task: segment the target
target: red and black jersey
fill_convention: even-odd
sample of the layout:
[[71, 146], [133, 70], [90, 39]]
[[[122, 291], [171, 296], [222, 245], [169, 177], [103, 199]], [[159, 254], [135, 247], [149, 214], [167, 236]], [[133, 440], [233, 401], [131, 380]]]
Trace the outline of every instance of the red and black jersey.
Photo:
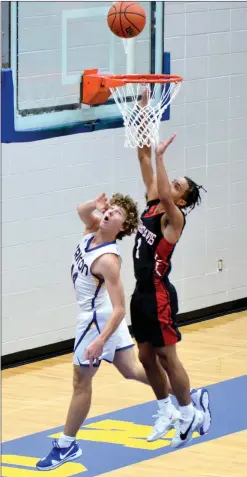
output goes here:
[[156, 213], [155, 210], [160, 201], [157, 199], [148, 202], [146, 207], [141, 217], [140, 222], [136, 236], [133, 252], [134, 270], [137, 286], [143, 289], [150, 290], [156, 281], [166, 282], [171, 269], [171, 258], [176, 244], [169, 243], [163, 236], [161, 228], [161, 219], [164, 213]]

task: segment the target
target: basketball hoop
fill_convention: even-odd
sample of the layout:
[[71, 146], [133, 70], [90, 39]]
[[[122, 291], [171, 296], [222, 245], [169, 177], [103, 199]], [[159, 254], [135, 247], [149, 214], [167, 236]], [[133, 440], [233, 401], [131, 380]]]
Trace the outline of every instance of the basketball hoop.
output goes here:
[[[118, 75], [100, 74], [97, 69], [93, 70], [85, 70], [82, 79], [82, 103], [91, 105], [102, 104], [112, 95], [122, 115], [125, 129], [125, 147], [139, 147], [155, 145], [159, 144], [159, 128], [163, 113], [175, 97], [184, 78], [175, 75], [155, 74], [138, 74]], [[145, 90], [145, 103], [140, 106], [140, 101]]]

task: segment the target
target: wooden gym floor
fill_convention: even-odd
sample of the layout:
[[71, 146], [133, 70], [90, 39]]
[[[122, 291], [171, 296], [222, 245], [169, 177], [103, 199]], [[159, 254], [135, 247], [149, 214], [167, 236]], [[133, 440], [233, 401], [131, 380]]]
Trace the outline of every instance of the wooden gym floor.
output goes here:
[[[188, 447], [175, 451], [171, 451], [168, 439], [159, 441], [156, 448], [151, 449], [145, 440], [148, 428], [152, 423], [152, 413], [156, 408], [152, 391], [148, 386], [125, 380], [112, 365], [103, 363], [95, 378], [92, 407], [89, 416], [89, 423], [81, 432], [82, 457], [74, 463], [68, 463], [58, 469], [50, 472], [50, 476], [69, 477], [73, 475], [92, 477], [99, 475], [115, 477], [139, 477], [143, 476], [170, 477], [241, 477], [247, 476], [247, 440], [246, 383], [245, 379], [247, 358], [247, 312], [243, 312], [181, 328], [183, 339], [178, 346], [179, 354], [189, 374], [192, 387], [210, 386], [213, 416], [213, 424], [207, 438], [196, 437]], [[33, 477], [41, 474], [35, 470], [35, 462], [44, 455], [44, 449], [49, 450], [51, 446], [50, 435], [60, 431], [65, 419], [71, 396], [72, 368], [71, 363], [72, 355], [66, 355], [7, 370], [2, 372], [2, 393], [3, 397], [2, 414], [3, 465], [1, 474], [5, 477]], [[101, 417], [106, 413], [111, 415]]]

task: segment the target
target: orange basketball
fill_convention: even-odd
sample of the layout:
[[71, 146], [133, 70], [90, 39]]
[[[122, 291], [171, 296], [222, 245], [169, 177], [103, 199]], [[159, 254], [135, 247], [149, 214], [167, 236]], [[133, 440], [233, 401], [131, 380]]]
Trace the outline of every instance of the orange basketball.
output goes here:
[[146, 23], [146, 14], [144, 10], [138, 3], [132, 2], [116, 2], [110, 9], [108, 13], [107, 18], [108, 25], [111, 31], [117, 36], [123, 38], [132, 38], [140, 34], [144, 28]]

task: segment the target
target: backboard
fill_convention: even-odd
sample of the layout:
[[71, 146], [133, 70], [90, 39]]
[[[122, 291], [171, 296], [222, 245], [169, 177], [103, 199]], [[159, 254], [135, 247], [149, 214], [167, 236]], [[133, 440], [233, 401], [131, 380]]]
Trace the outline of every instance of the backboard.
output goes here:
[[125, 52], [123, 41], [112, 34], [107, 25], [106, 16], [113, 2], [73, 2], [69, 1], [39, 2], [20, 2], [11, 2], [11, 64], [14, 92], [14, 114], [15, 130], [33, 130], [54, 128], [81, 123], [88, 123], [100, 120], [111, 123], [110, 127], [114, 127], [114, 121], [120, 117], [119, 110], [112, 99], [102, 106], [89, 106], [80, 104], [80, 83], [83, 70], [97, 67], [103, 73], [163, 73], [164, 38], [163, 25], [164, 15], [164, 2], [139, 2], [145, 10], [147, 17], [146, 27], [133, 43], [130, 54]]

